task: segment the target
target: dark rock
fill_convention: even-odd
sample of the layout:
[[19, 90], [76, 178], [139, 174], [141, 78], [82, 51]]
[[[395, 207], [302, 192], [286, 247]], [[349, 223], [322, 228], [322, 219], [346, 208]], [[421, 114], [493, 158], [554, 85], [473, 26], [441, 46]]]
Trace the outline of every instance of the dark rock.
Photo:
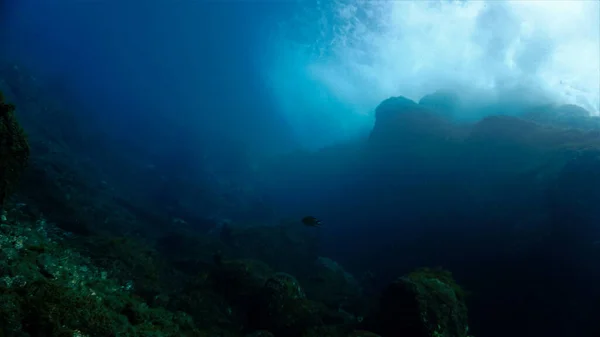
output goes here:
[[13, 193], [20, 178], [27, 165], [30, 152], [30, 148], [24, 131], [17, 120], [15, 114], [15, 106], [5, 102], [2, 93], [0, 93], [0, 209], [9, 196]]
[[396, 97], [391, 97], [381, 102], [378, 106], [375, 111], [375, 117], [377, 121], [381, 123], [385, 123], [391, 120], [396, 117], [400, 113], [407, 111], [414, 110], [423, 111], [422, 107], [418, 107], [417, 103], [407, 98], [402, 96]]
[[384, 336], [438, 337], [468, 337], [467, 312], [463, 291], [454, 281], [450, 273], [442, 270], [421, 269], [397, 280], [385, 289], [382, 295], [379, 318], [379, 333]]
[[381, 147], [413, 146], [420, 144], [443, 140], [454, 137], [453, 133], [456, 131], [450, 122], [446, 118], [427, 107], [418, 104], [404, 97], [393, 97], [383, 101], [376, 109], [376, 121], [370, 136], [369, 143]]
[[308, 329], [322, 325], [322, 316], [326, 309], [322, 304], [307, 299], [303, 290], [298, 282], [293, 276], [283, 273], [277, 273], [267, 280], [261, 293], [256, 310], [251, 313], [250, 318], [250, 322], [251, 326], [257, 329], [264, 329], [273, 332], [274, 335], [278, 336], [301, 337]]
[[267, 297], [274, 302], [280, 302], [290, 300], [305, 299], [306, 297], [304, 291], [294, 276], [284, 273], [277, 273], [267, 280], [264, 287], [266, 290]]

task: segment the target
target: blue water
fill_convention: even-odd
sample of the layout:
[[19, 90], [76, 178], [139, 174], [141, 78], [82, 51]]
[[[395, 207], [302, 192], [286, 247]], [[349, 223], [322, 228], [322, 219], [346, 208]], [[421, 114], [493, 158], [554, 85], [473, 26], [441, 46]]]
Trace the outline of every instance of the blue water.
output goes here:
[[[17, 58], [47, 76], [57, 77], [80, 99], [95, 102], [88, 110], [110, 125], [110, 130], [129, 130], [131, 125], [143, 123], [150, 133], [165, 121], [164, 116], [178, 128], [187, 127], [198, 137], [210, 137], [215, 133], [265, 147], [279, 148], [285, 144], [297, 144], [314, 148], [368, 132], [373, 124], [372, 108], [383, 99], [400, 93], [414, 100], [443, 87], [461, 87], [479, 106], [498, 99], [539, 100], [550, 98], [576, 103], [596, 114], [600, 111], [597, 77], [598, 60], [597, 4], [584, 2], [572, 7], [554, 27], [546, 19], [564, 11], [560, 2], [535, 5], [499, 2], [488, 5], [482, 2], [384, 3], [365, 3], [354, 6], [351, 1], [320, 2], [226, 1], [154, 1], [144, 4], [103, 1], [5, 2], [3, 29], [5, 56]], [[586, 21], [584, 26], [571, 29], [571, 22]], [[478, 117], [466, 112], [461, 117], [472, 119]], [[440, 26], [431, 25], [436, 19]]]
[[[65, 103], [65, 109], [73, 111], [85, 141], [73, 141], [72, 147], [83, 144], [76, 155], [91, 161], [109, 183], [174, 219], [192, 214], [197, 218], [184, 220], [212, 235], [222, 219], [243, 223], [277, 225], [284, 219], [300, 219], [308, 214], [318, 216], [325, 225], [311, 234], [320, 255], [332, 257], [354, 273], [376, 272], [379, 288], [416, 266], [439, 264], [457, 271], [459, 281], [472, 282], [481, 293], [506, 283], [524, 303], [554, 304], [548, 312], [541, 309], [531, 325], [521, 316], [514, 325], [495, 331], [490, 325], [503, 324], [478, 311], [479, 329], [492, 336], [514, 330], [533, 337], [537, 325], [552, 317], [554, 308], [578, 307], [559, 295], [555, 304], [541, 292], [529, 291], [536, 284], [552, 284], [551, 291], [570, 289], [574, 285], [558, 277], [577, 261], [572, 280], [586, 280], [588, 249], [597, 256], [593, 209], [574, 203], [573, 209], [589, 211], [582, 220], [552, 210], [568, 202], [526, 180], [541, 171], [559, 175], [551, 166], [536, 167], [539, 152], [508, 146], [475, 156], [454, 157], [456, 148], [440, 149], [419, 148], [419, 154], [389, 154], [384, 140], [373, 147], [369, 137], [376, 122], [375, 108], [386, 98], [401, 95], [416, 102], [439, 89], [452, 89], [461, 98], [450, 119], [468, 125], [490, 115], [516, 116], [542, 104], [576, 104], [591, 117], [600, 113], [600, 8], [597, 1], [578, 2], [436, 1], [181, 1], [3, 0], [0, 4], [0, 63], [16, 63], [47, 86], [48, 94]], [[515, 228], [544, 237], [540, 228], [564, 231], [562, 217], [582, 226], [563, 243], [553, 241], [536, 252], [506, 244]], [[593, 204], [598, 193], [568, 190], [574, 176], [566, 174], [556, 185]], [[490, 306], [498, 305], [503, 320], [509, 316], [505, 291], [489, 297]], [[402, 138], [404, 130], [390, 147], [419, 143], [421, 139]], [[69, 130], [71, 124], [45, 122], [41, 129]], [[563, 332], [579, 317], [567, 317], [557, 330]], [[564, 248], [567, 253], [548, 257], [554, 246]], [[518, 272], [531, 278], [521, 289]], [[515, 167], [515, 180], [500, 180]], [[480, 151], [476, 144], [464, 151]], [[208, 202], [205, 194], [219, 195]], [[478, 309], [488, 304], [479, 298]], [[522, 316], [537, 311], [519, 311]]]

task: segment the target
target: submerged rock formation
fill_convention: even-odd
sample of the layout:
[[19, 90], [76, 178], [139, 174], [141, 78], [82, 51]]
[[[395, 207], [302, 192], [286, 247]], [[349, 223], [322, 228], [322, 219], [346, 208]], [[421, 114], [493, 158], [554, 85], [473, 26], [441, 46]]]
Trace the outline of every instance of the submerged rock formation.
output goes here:
[[[278, 196], [303, 210], [320, 211], [330, 220], [321, 233], [292, 222], [281, 227], [255, 219], [220, 230], [220, 235], [205, 235], [200, 216], [186, 216], [184, 221], [171, 221], [164, 211], [168, 204], [140, 202], [134, 188], [160, 179], [154, 169], [141, 171], [134, 163], [145, 161], [135, 150], [120, 155], [125, 161], [114, 160], [118, 146], [107, 147], [106, 161], [88, 162], [69, 150], [69, 141], [80, 139], [66, 114], [50, 114], [38, 86], [17, 67], [6, 73], [18, 103], [28, 102], [20, 120], [31, 135], [32, 160], [18, 195], [20, 205], [9, 208], [0, 228], [0, 311], [1, 335], [16, 336], [111, 336], [117, 333], [127, 336], [327, 337], [467, 337], [466, 297], [447, 271], [420, 269], [383, 288], [369, 291], [333, 260], [319, 257], [330, 232], [336, 232], [336, 249], [348, 241], [342, 264], [357, 273], [372, 270], [382, 288], [399, 274], [420, 265], [445, 265], [478, 295], [469, 304], [474, 331], [494, 337], [517, 333], [521, 336], [587, 335], [585, 316], [592, 317], [598, 303], [585, 303], [586, 298], [600, 298], [597, 286], [598, 236], [600, 175], [598, 118], [575, 106], [540, 106], [521, 115], [488, 116], [472, 124], [458, 123], [455, 117], [463, 107], [453, 94], [439, 92], [422, 98], [418, 103], [400, 96], [384, 100], [376, 109], [376, 123], [367, 144], [351, 144], [277, 158], [277, 171], [261, 176], [282, 190]], [[14, 116], [14, 106], [0, 101], [0, 204], [10, 195], [29, 157], [29, 148]], [[197, 177], [191, 176], [177, 184], [164, 180], [170, 191], [191, 210], [220, 206], [213, 193], [180, 192]], [[55, 226], [35, 221], [42, 211]], [[61, 125], [62, 135], [46, 125], [51, 121]], [[566, 324], [550, 324], [559, 312]], [[237, 202], [229, 208], [259, 207]], [[106, 162], [117, 175], [103, 174]], [[143, 176], [133, 186], [130, 177]]]
[[444, 270], [420, 269], [398, 279], [385, 289], [382, 295], [378, 320], [378, 331], [384, 336], [438, 337], [468, 337], [468, 323], [464, 292], [455, 282], [450, 273]]
[[[297, 155], [278, 164], [281, 169], [272, 174], [287, 191], [319, 191], [302, 204], [302, 209], [319, 209], [326, 217], [334, 219], [346, 242], [344, 261], [361, 261], [359, 268], [392, 278], [404, 270], [434, 263], [449, 268], [480, 295], [472, 299], [473, 333], [491, 326], [490, 337], [505, 336], [519, 329], [521, 335], [586, 335], [594, 316], [592, 298], [600, 298], [600, 292], [591, 283], [600, 281], [600, 273], [593, 266], [600, 257], [598, 222], [600, 218], [600, 184], [600, 119], [573, 105], [516, 106], [499, 103], [484, 107], [460, 105], [451, 94], [435, 93], [416, 102], [401, 96], [383, 100], [375, 110], [375, 124], [367, 143], [339, 149], [333, 147], [311, 154]], [[280, 194], [283, 203], [297, 203], [299, 199]], [[559, 312], [570, 321], [553, 320]], [[500, 289], [492, 285], [499, 279], [506, 285]], [[491, 301], [497, 304], [492, 309], [486, 305]], [[469, 121], [460, 117], [463, 110]], [[306, 283], [307, 295], [312, 284]], [[395, 286], [406, 286], [406, 280]]]
[[0, 91], [0, 209], [15, 188], [15, 187], [27, 164], [29, 157], [29, 147], [25, 133], [17, 121], [15, 114], [15, 106], [5, 102], [2, 94]]
[[386, 99], [375, 109], [375, 117], [376, 121], [370, 136], [369, 142], [379, 147], [386, 147], [384, 148], [396, 147], [401, 144], [411, 144], [414, 146], [432, 141], [437, 141], [446, 139], [452, 135], [454, 131], [452, 124], [448, 118], [425, 105], [421, 105], [404, 97], [400, 96]]

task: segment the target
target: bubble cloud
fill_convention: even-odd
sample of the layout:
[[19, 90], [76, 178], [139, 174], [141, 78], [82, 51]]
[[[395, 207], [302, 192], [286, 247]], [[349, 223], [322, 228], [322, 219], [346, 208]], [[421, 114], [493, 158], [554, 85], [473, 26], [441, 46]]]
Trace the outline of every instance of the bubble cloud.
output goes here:
[[305, 4], [292, 19], [282, 23], [280, 34], [273, 38], [272, 62], [266, 74], [271, 91], [284, 114], [300, 134], [314, 134], [315, 123], [327, 124], [333, 138], [342, 138], [371, 126], [373, 108], [386, 97], [402, 95], [415, 100], [436, 90], [450, 88], [458, 91], [467, 100], [477, 96], [481, 103], [509, 99], [530, 103], [547, 102], [578, 104], [597, 116], [600, 110], [600, 1], [496, 1], [342, 1]]

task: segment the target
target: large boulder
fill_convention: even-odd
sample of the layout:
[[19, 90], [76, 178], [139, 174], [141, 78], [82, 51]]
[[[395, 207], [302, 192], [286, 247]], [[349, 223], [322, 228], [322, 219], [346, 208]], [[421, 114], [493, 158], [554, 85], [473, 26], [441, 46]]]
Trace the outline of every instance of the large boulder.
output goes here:
[[302, 337], [309, 329], [319, 326], [323, 324], [323, 315], [326, 311], [325, 307], [320, 303], [307, 299], [304, 291], [297, 280], [291, 275], [284, 273], [276, 273], [266, 281], [257, 301], [257, 306], [250, 316], [249, 322], [251, 327], [270, 331], [276, 336]]
[[439, 137], [444, 138], [446, 133], [450, 131], [450, 125], [447, 120], [433, 110], [425, 106], [420, 105], [409, 99], [400, 96], [386, 99], [376, 108], [375, 115], [376, 121], [370, 137], [370, 142], [381, 143], [386, 143], [390, 142], [396, 144], [399, 142], [422, 141], [424, 137]]
[[455, 282], [450, 273], [444, 270], [423, 268], [398, 279], [386, 288], [383, 293], [380, 305], [380, 312], [378, 318], [378, 333], [384, 336], [439, 337], [468, 337], [467, 310], [464, 292]]

